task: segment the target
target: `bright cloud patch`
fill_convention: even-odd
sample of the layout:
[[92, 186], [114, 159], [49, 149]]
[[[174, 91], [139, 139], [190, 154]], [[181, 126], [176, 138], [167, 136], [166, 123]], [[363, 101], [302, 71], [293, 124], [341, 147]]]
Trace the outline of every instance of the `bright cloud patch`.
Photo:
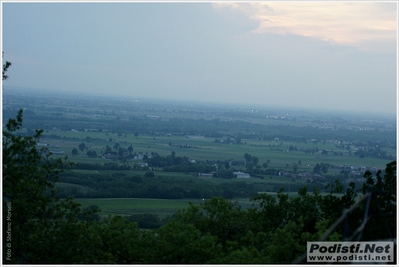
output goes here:
[[397, 27], [396, 23], [397, 19], [397, 3], [358, 2], [268, 2], [266, 3], [258, 2], [252, 3], [214, 3], [215, 7], [222, 10], [231, 10], [240, 11], [246, 14], [250, 20], [258, 21], [259, 25], [253, 32], [258, 34], [269, 33], [285, 34], [290, 33], [329, 41], [344, 45], [351, 45], [366, 50], [376, 50], [395, 51], [396, 47]]

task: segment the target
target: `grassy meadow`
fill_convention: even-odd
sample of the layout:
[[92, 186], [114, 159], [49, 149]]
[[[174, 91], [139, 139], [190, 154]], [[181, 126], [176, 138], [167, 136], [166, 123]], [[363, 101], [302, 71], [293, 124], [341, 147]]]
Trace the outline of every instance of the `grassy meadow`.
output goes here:
[[[79, 155], [72, 155], [72, 150], [74, 147], [78, 148], [79, 144], [85, 143], [89, 150], [96, 151], [97, 155], [101, 156], [107, 145], [112, 147], [117, 143], [122, 147], [126, 148], [132, 144], [133, 149], [133, 153], [139, 153], [146, 154], [157, 153], [162, 156], [170, 155], [172, 151], [176, 152], [176, 156], [187, 157], [198, 161], [213, 160], [244, 160], [243, 155], [246, 153], [259, 158], [259, 166], [268, 161], [268, 169], [281, 169], [292, 170], [294, 164], [298, 165], [298, 171], [312, 171], [315, 165], [322, 162], [334, 165], [359, 165], [375, 167], [382, 169], [387, 163], [385, 159], [369, 158], [360, 158], [357, 156], [349, 155], [348, 151], [341, 148], [336, 148], [334, 144], [326, 143], [273, 141], [251, 140], [242, 139], [242, 144], [224, 144], [214, 142], [215, 138], [193, 139], [182, 136], [160, 136], [140, 135], [136, 137], [132, 134], [119, 136], [113, 133], [95, 132], [72, 132], [46, 131], [44, 136], [41, 142], [49, 144], [49, 149], [56, 151], [64, 151], [71, 161], [76, 162], [99, 163], [105, 163], [109, 161], [101, 158], [90, 158], [86, 156], [87, 150], [83, 151], [79, 151]], [[313, 154], [306, 154], [302, 151], [289, 151], [290, 145], [299, 149], [314, 149], [337, 152], [343, 154], [336, 156], [331, 154], [323, 155], [317, 152]], [[177, 145], [188, 145], [192, 147], [186, 148], [177, 147]]]
[[83, 208], [88, 207], [92, 205], [97, 205], [101, 210], [100, 215], [120, 215], [125, 216], [137, 214], [149, 213], [156, 214], [162, 218], [173, 215], [175, 213], [179, 210], [183, 209], [187, 209], [189, 206], [189, 202], [196, 204], [202, 202], [202, 200], [196, 199], [186, 199], [182, 200], [168, 199], [135, 198], [98, 198], [94, 199], [82, 198], [76, 198], [75, 200], [82, 205]]
[[[82, 205], [83, 209], [92, 205], [97, 205], [101, 210], [100, 215], [118, 215], [127, 216], [137, 214], [149, 213], [156, 214], [162, 218], [173, 215], [175, 213], [179, 210], [186, 209], [189, 207], [189, 203], [198, 204], [204, 201], [201, 199], [183, 199], [179, 200], [171, 199], [162, 199], [140, 198], [97, 198], [95, 199], [79, 198], [74, 199]], [[240, 204], [242, 208], [246, 208], [251, 207], [252, 203], [249, 199], [235, 199], [234, 201]], [[276, 193], [271, 193], [272, 195], [276, 195]]]

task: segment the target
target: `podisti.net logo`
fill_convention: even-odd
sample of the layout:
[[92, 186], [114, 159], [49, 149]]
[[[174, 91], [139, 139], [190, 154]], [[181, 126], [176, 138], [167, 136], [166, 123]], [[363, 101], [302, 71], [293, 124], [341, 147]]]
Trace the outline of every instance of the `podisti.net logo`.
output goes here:
[[307, 242], [307, 262], [315, 262], [358, 263], [388, 263], [394, 261], [394, 246], [393, 242]]

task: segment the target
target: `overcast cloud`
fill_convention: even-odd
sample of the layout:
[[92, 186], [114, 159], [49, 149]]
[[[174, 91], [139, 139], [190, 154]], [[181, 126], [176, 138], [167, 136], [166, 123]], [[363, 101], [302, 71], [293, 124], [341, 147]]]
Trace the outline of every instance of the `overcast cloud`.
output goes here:
[[396, 112], [397, 72], [397, 4], [372, 2], [283, 2], [219, 3], [2, 3], [2, 35], [4, 59], [12, 62], [5, 85], [66, 91], [184, 100], [250, 104], [335, 110], [385, 112], [392, 114]]

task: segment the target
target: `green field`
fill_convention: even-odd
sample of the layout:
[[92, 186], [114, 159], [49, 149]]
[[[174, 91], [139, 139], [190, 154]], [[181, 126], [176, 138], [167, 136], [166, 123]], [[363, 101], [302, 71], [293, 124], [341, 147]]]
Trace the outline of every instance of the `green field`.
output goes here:
[[[189, 207], [189, 203], [198, 204], [203, 203], [204, 200], [198, 199], [181, 199], [177, 200], [173, 199], [161, 199], [139, 198], [99, 198], [95, 199], [81, 198], [75, 198], [75, 201], [81, 204], [83, 209], [92, 205], [96, 205], [102, 210], [99, 214], [103, 216], [110, 215], [116, 215], [127, 216], [137, 214], [142, 214], [146, 213], [157, 214], [160, 218], [164, 218], [168, 216], [171, 216], [179, 210], [187, 209]], [[236, 202], [240, 205], [242, 209], [250, 208], [254, 202], [248, 198], [231, 199], [232, 202]], [[277, 196], [277, 192], [261, 192], [273, 196]], [[298, 196], [298, 193], [291, 192], [288, 196], [294, 197]], [[326, 195], [328, 193], [322, 193], [322, 195]], [[336, 194], [335, 195], [340, 196], [343, 194]]]
[[[83, 208], [93, 205], [97, 205], [101, 210], [100, 215], [119, 215], [126, 216], [136, 214], [151, 213], [156, 214], [162, 218], [173, 215], [175, 213], [179, 210], [186, 209], [189, 207], [189, 203], [198, 204], [204, 201], [200, 199], [182, 199], [178, 200], [172, 199], [160, 199], [138, 198], [99, 198], [95, 199], [79, 198], [75, 198], [76, 202], [80, 203]], [[234, 199], [233, 202], [237, 201], [241, 206], [243, 208], [251, 207], [252, 203], [249, 198], [245, 199]], [[276, 195], [276, 193], [271, 192], [270, 195]]]
[[[102, 177], [110, 177], [116, 173], [118, 173], [124, 177], [128, 177], [137, 175], [141, 176], [144, 182], [148, 182], [152, 184], [157, 183], [168, 183], [185, 185], [193, 183], [206, 187], [211, 185], [222, 186], [227, 184], [246, 183], [244, 184], [255, 185], [257, 192], [275, 192], [277, 187], [278, 189], [284, 186], [284, 192], [296, 193], [298, 187], [308, 186], [308, 188], [312, 188], [315, 184], [307, 184], [306, 181], [277, 175], [267, 175], [264, 179], [254, 178], [239, 179], [235, 178], [231, 179], [209, 178], [198, 177], [191, 174], [180, 172], [170, 172], [154, 171], [155, 177], [153, 178], [147, 178], [143, 175], [148, 171], [123, 170], [119, 171], [109, 170], [104, 170], [100, 171], [94, 170], [70, 170], [71, 176], [75, 174], [101, 174]], [[57, 187], [65, 189], [75, 187], [84, 193], [88, 191], [89, 187], [67, 183], [57, 183]]]
[[[337, 148], [331, 143], [294, 142], [282, 141], [242, 140], [243, 144], [223, 144], [214, 142], [215, 138], [193, 139], [182, 136], [159, 136], [141, 135], [137, 137], [131, 134], [119, 136], [112, 133], [84, 132], [68, 132], [46, 131], [45, 135], [40, 142], [47, 143], [50, 150], [60, 151], [64, 151], [71, 161], [75, 162], [98, 163], [103, 164], [111, 161], [100, 157], [104, 152], [107, 145], [113, 147], [115, 143], [119, 143], [121, 147], [127, 148], [130, 144], [134, 148], [133, 153], [138, 153], [150, 155], [153, 153], [157, 153], [162, 156], [170, 155], [172, 151], [176, 152], [176, 156], [185, 157], [198, 161], [215, 160], [244, 160], [243, 155], [246, 153], [259, 158], [259, 166], [268, 161], [268, 169], [279, 169], [292, 170], [293, 165], [297, 164], [299, 172], [311, 172], [316, 164], [323, 162], [335, 165], [358, 165], [374, 167], [383, 169], [388, 162], [384, 159], [372, 158], [367, 157], [363, 158], [353, 155], [349, 155], [348, 151], [341, 148]], [[89, 150], [95, 151], [100, 158], [89, 158], [86, 154], [87, 150], [81, 152], [77, 155], [72, 155], [72, 149], [81, 143], [85, 143]], [[321, 155], [320, 153], [306, 154], [302, 151], [289, 151], [290, 145], [301, 149], [315, 149], [328, 151], [330, 155]], [[182, 148], [174, 146], [169, 146], [169, 142], [175, 145], [180, 144], [186, 144], [191, 146], [191, 148]], [[135, 161], [129, 159], [128, 164], [135, 164]], [[342, 153], [342, 155], [332, 155], [331, 152]], [[388, 153], [396, 153], [393, 150]], [[53, 137], [58, 135], [58, 139]], [[85, 138], [89, 136], [91, 140]]]
[[159, 199], [137, 198], [96, 198], [98, 199], [77, 198], [75, 201], [81, 204], [83, 208], [87, 207], [91, 205], [97, 205], [101, 210], [100, 215], [121, 215], [126, 216], [136, 214], [150, 213], [155, 214], [163, 218], [171, 215], [175, 213], [179, 210], [188, 208], [190, 202], [197, 204], [198, 203], [202, 202], [202, 200], [196, 199], [191, 199], [189, 200], [185, 199], [181, 200]]

